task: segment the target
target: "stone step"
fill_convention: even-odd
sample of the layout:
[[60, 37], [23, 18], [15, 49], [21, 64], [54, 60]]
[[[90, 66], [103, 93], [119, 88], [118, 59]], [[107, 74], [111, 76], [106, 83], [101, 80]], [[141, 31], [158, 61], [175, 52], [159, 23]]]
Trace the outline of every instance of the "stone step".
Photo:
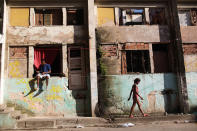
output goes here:
[[17, 120], [21, 118], [21, 111], [19, 111], [15, 110], [15, 111], [10, 112], [12, 118], [16, 119]]
[[15, 108], [13, 107], [6, 107], [4, 110], [4, 112], [11, 112], [15, 111]]

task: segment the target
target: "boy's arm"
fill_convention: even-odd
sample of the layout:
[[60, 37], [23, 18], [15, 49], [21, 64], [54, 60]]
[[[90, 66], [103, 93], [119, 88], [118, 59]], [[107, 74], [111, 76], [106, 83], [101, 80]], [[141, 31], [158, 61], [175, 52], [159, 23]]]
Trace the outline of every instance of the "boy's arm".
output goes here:
[[143, 97], [140, 96], [138, 92], [135, 93], [143, 100]]
[[133, 86], [130, 92], [130, 94], [128, 100], [129, 101], [131, 97], [133, 90]]

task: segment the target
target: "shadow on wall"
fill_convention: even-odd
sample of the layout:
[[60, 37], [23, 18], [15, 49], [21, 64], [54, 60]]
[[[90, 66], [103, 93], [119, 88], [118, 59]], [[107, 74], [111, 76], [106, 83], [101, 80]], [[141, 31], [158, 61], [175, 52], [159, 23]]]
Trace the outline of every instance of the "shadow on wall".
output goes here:
[[176, 77], [175, 75], [165, 74], [164, 75], [164, 91], [163, 89], [162, 93], [164, 97], [165, 107], [165, 111], [169, 113], [175, 113], [180, 112], [180, 106], [179, 101], [178, 88], [175, 82], [173, 81], [176, 81]]
[[[31, 94], [36, 91], [35, 82], [37, 82], [36, 78], [33, 79], [29, 81], [30, 91], [23, 97], [26, 97], [30, 95]], [[36, 97], [40, 95], [43, 91], [43, 81], [46, 79], [41, 79], [41, 82], [40, 80], [38, 91], [33, 97]]]

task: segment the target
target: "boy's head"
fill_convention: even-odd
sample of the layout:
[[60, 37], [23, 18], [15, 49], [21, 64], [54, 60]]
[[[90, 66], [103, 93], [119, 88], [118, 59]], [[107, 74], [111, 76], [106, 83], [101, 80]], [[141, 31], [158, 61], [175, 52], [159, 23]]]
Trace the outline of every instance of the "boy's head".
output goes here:
[[46, 64], [45, 59], [41, 59], [41, 64]]
[[138, 78], [137, 77], [134, 81], [135, 84], [139, 84], [141, 80]]

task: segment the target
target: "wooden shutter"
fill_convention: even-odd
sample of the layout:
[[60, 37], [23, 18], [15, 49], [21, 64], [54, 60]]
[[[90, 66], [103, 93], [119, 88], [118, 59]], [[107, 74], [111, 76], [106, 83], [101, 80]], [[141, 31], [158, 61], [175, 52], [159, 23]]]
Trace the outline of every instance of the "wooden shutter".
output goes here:
[[121, 60], [122, 66], [122, 74], [127, 74], [127, 68], [126, 55], [126, 51], [122, 51], [121, 57], [122, 56]]
[[42, 12], [36, 12], [35, 19], [35, 25], [43, 25], [43, 16]]

